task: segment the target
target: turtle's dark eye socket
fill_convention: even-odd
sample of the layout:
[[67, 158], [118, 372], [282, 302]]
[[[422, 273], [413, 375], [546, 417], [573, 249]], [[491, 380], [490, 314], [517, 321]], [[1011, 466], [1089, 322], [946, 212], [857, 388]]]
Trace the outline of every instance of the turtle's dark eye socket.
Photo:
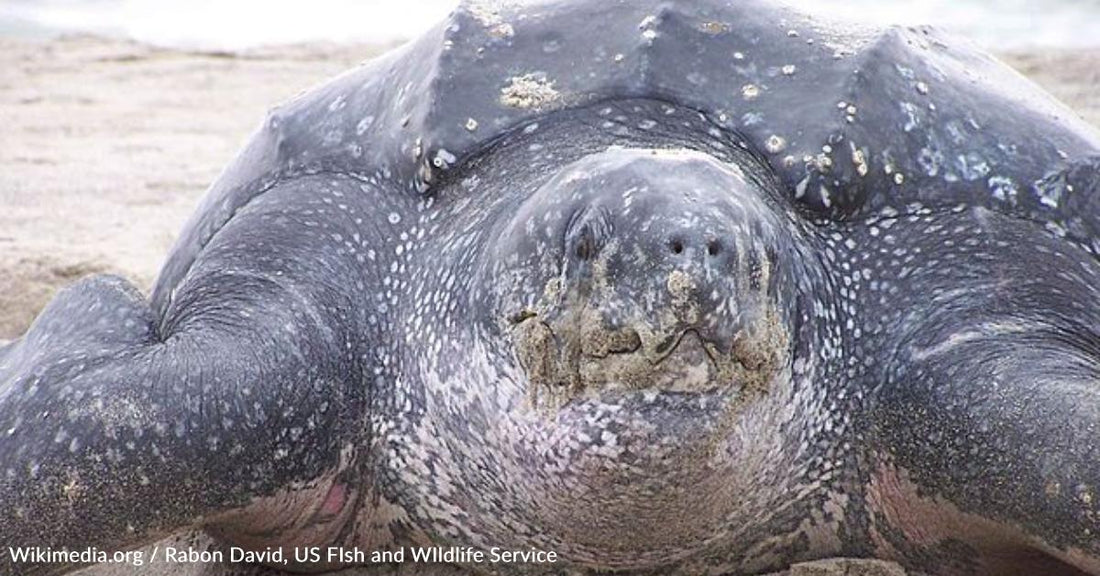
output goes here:
[[721, 243], [716, 240], [711, 240], [707, 246], [707, 251], [708, 255], [712, 256], [716, 256], [721, 252], [722, 248]]
[[670, 251], [674, 254], [680, 254], [684, 251], [684, 247], [683, 242], [679, 239], [675, 239], [669, 242], [669, 247]]
[[565, 238], [567, 254], [579, 261], [585, 262], [594, 260], [603, 246], [614, 231], [610, 221], [610, 215], [606, 209], [601, 207], [586, 207], [576, 212], [572, 217], [566, 229]]
[[597, 250], [595, 239], [589, 228], [586, 225], [580, 232], [574, 248], [574, 253], [577, 259], [583, 261], [589, 261], [594, 258]]

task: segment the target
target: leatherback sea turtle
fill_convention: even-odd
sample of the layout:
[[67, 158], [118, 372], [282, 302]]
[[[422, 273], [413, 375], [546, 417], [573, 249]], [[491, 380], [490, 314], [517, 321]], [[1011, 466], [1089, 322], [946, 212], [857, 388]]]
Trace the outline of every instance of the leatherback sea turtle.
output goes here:
[[[554, 551], [558, 562], [471, 563], [472, 570], [502, 573], [618, 571], [670, 574], [749, 574], [826, 556], [879, 557], [928, 573], [1100, 573], [1100, 135], [996, 60], [925, 29], [860, 30], [832, 25], [759, 0], [698, 2], [565, 0], [519, 7], [469, 3], [423, 37], [274, 110], [246, 150], [214, 185], [167, 261], [149, 302], [118, 277], [89, 278], [59, 293], [23, 338], [0, 351], [0, 543], [13, 548], [103, 550], [136, 547], [178, 530], [199, 526], [223, 544], [251, 550], [331, 545], [376, 550], [428, 545]], [[16, 563], [5, 549], [0, 574], [44, 574], [74, 567], [33, 559]], [[278, 570], [336, 570], [348, 562], [301, 564], [292, 559]]]

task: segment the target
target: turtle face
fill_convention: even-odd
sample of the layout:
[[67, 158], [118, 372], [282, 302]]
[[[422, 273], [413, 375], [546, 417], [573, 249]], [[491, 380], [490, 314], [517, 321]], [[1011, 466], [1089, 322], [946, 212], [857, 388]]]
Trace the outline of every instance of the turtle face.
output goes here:
[[773, 483], [762, 476], [777, 469], [788, 402], [767, 397], [786, 398], [790, 388], [790, 272], [784, 260], [792, 257], [792, 234], [759, 186], [737, 165], [691, 150], [613, 148], [575, 160], [547, 179], [510, 214], [490, 244], [482, 285], [490, 285], [499, 341], [491, 344], [510, 353], [510, 368], [476, 375], [476, 365], [499, 365], [509, 362], [470, 362], [480, 395], [510, 398], [505, 413], [487, 407], [494, 417], [480, 434], [489, 445], [503, 493], [491, 496], [503, 510], [524, 509], [530, 526], [539, 526], [543, 546], [595, 566], [630, 567], [658, 565], [714, 540], [735, 518], [752, 516], [771, 495], [758, 488]]
[[743, 400], [766, 389], [786, 359], [788, 336], [782, 319], [777, 284], [780, 233], [773, 212], [737, 165], [724, 163], [706, 154], [687, 150], [613, 149], [584, 158], [563, 168], [523, 204], [496, 242], [494, 277], [499, 281], [497, 313], [514, 345], [515, 354], [526, 375], [530, 405], [553, 412], [575, 402], [660, 393], [716, 393], [729, 401]]

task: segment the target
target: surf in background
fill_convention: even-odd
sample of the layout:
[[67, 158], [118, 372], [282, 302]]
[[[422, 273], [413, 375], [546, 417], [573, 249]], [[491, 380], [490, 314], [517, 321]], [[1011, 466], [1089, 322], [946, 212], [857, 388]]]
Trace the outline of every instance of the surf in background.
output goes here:
[[[317, 0], [301, 1], [257, 0], [0, 0], [0, 36], [49, 37], [66, 33], [88, 33], [130, 38], [152, 44], [202, 50], [240, 50], [264, 45], [320, 41], [393, 43], [414, 37], [448, 14], [458, 0]], [[932, 24], [968, 38], [980, 45], [993, 50], [1014, 50], [1037, 47], [1100, 47], [1100, 0], [785, 0], [791, 4], [808, 11], [881, 24]]]

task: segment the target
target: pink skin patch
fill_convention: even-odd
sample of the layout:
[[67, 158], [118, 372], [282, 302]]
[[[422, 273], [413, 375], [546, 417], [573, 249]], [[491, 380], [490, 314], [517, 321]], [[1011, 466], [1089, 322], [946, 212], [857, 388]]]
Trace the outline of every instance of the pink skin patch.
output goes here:
[[330, 488], [326, 496], [320, 511], [321, 514], [326, 516], [339, 514], [345, 503], [347, 498], [346, 487], [342, 484], [338, 483], [334, 483]]

